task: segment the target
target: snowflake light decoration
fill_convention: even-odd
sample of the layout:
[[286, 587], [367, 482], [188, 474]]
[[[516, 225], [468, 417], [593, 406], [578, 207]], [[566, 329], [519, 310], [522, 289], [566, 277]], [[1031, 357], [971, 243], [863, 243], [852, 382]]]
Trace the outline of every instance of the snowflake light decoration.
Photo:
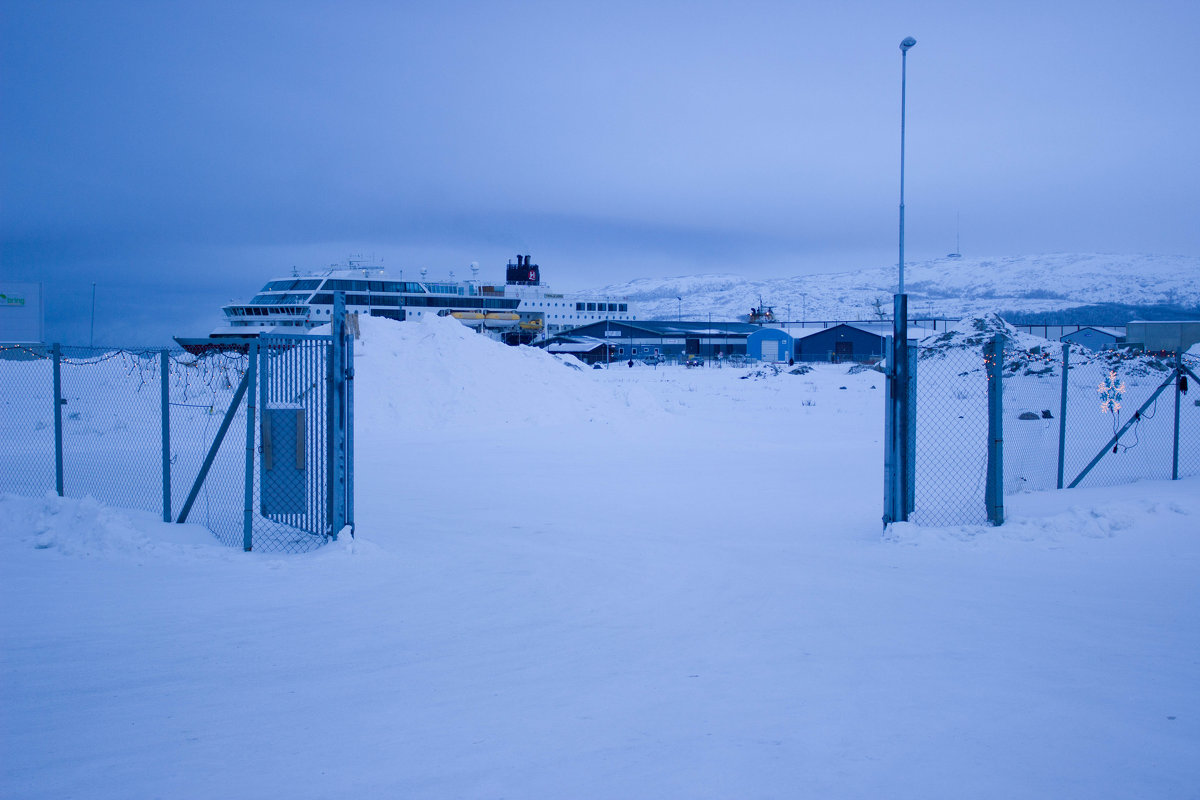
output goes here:
[[1117, 414], [1121, 407], [1121, 399], [1126, 390], [1125, 386], [1117, 377], [1114, 371], [1110, 371], [1104, 380], [1097, 386], [1101, 397], [1101, 412]]

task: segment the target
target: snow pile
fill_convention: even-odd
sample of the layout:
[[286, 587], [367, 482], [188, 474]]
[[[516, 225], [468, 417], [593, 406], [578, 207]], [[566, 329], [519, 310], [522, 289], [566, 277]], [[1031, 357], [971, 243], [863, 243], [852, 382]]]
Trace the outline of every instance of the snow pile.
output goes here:
[[[948, 356], [972, 353], [980, 359], [978, 363], [982, 367], [983, 348], [997, 335], [1005, 337], [1004, 368], [1007, 376], [1053, 377], [1061, 374], [1062, 342], [1050, 340], [1018, 330], [995, 313], [963, 319], [948, 330], [930, 334], [919, 341], [921, 359], [944, 359]], [[1152, 355], [1126, 350], [1093, 350], [1080, 345], [1069, 344], [1072, 370], [1090, 366], [1113, 372], [1119, 377], [1137, 377], [1165, 375], [1169, 368], [1167, 362]]]
[[431, 316], [412, 322], [398, 323], [383, 319], [360, 319], [361, 338], [356, 342], [356, 419], [363, 430], [378, 432], [398, 428], [432, 428], [483, 429], [501, 426], [542, 426], [575, 423], [612, 423], [664, 414], [662, 406], [640, 387], [598, 383], [589, 370], [574, 369], [565, 361], [536, 348], [507, 346], [472, 331], [452, 318]]
[[950, 329], [929, 334], [920, 340], [921, 358], [942, 357], [955, 350], [976, 349], [982, 354], [982, 348], [998, 334], [1006, 338], [1006, 350], [1019, 350], [1039, 353], [1052, 345], [1057, 347], [1058, 343], [1020, 331], [994, 313], [962, 319]]
[[1200, 479], [1188, 478], [1179, 483], [1147, 481], [1121, 488], [1119, 497], [1113, 497], [1114, 490], [1110, 487], [1072, 490], [1070, 494], [1047, 492], [1016, 495], [1006, 498], [1008, 516], [1003, 526], [973, 525], [930, 527], [908, 522], [891, 523], [886, 529], [884, 539], [894, 544], [932, 546], [950, 542], [962, 542], [976, 548], [1037, 545], [1054, 551], [1065, 546], [1086, 547], [1082, 540], [1114, 538], [1129, 535], [1144, 537], [1148, 531], [1195, 530], [1196, 524], [1191, 518], [1200, 517]]
[[153, 513], [118, 509], [103, 505], [91, 498], [60, 498], [52, 494], [42, 498], [28, 498], [0, 494], [0, 538], [10, 545], [17, 544], [24, 549], [44, 550], [77, 558], [139, 562], [147, 558], [156, 560], [231, 559], [237, 552], [220, 544], [208, 530], [198, 525], [165, 523]]

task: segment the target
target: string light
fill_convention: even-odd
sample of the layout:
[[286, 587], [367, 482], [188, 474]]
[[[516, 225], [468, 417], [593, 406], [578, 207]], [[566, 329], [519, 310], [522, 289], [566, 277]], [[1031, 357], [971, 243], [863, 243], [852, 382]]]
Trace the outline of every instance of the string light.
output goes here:
[[1121, 399], [1126, 391], [1125, 384], [1117, 377], [1116, 372], [1110, 370], [1105, 378], [1098, 386], [1098, 390], [1101, 396], [1101, 411], [1107, 413], [1118, 414], [1121, 408]]

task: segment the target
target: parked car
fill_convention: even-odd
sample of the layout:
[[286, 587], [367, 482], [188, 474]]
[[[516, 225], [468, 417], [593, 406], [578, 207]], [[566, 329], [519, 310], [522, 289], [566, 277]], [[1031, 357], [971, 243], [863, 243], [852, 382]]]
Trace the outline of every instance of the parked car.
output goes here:
[[701, 357], [694, 355], [688, 355], [684, 363], [687, 368], [703, 366], [704, 362]]

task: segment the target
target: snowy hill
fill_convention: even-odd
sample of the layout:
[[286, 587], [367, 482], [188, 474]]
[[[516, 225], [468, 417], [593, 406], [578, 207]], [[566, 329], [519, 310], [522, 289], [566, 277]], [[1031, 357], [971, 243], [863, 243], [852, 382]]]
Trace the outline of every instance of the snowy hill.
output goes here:
[[[1001, 310], [1043, 312], [1104, 303], [1136, 305], [1176, 304], [1186, 306], [1200, 305], [1200, 258], [1184, 256], [1080, 254], [1057, 254], [993, 258], [943, 258], [906, 265], [906, 287], [913, 316], [963, 317]], [[755, 281], [729, 273], [642, 280], [604, 287], [592, 293], [625, 296], [639, 304], [643, 319], [699, 319], [711, 314], [713, 318], [730, 319], [741, 317], [760, 302], [773, 307], [780, 320], [853, 320], [878, 318], [880, 310], [888, 317], [897, 279], [896, 266], [847, 272], [819, 274]]]

